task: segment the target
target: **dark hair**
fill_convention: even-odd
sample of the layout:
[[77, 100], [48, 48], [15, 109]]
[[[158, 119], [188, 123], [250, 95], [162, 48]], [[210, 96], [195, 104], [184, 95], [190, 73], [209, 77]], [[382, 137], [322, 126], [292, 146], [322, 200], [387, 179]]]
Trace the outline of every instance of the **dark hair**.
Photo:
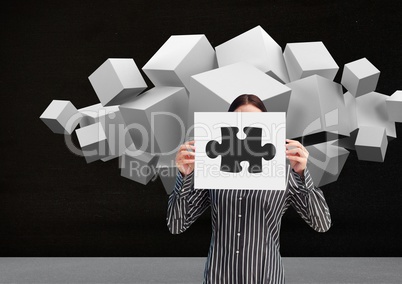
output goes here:
[[253, 94], [241, 94], [243, 95], [239, 95], [231, 104], [229, 108], [228, 112], [232, 112], [236, 110], [239, 107], [243, 105], [250, 104], [256, 107], [262, 111], [263, 112], [267, 112], [267, 111], [263, 103], [259, 97]]

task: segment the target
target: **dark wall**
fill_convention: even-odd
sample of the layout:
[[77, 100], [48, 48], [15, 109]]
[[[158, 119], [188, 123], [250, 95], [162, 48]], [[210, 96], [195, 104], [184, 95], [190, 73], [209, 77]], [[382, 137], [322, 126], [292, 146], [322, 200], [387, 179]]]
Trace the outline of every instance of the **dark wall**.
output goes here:
[[[286, 43], [305, 41], [323, 41], [341, 68], [335, 80], [339, 82], [344, 63], [367, 57], [381, 72], [377, 91], [389, 95], [402, 88], [401, 71], [401, 32], [400, 1], [305, 1], [301, 0], [263, 1], [231, 1], [229, 5], [216, 1], [76, 1], [11, 1], [1, 9], [1, 131], [0, 256], [207, 256], [211, 232], [209, 210], [184, 234], [171, 236], [166, 225], [167, 196], [159, 179], [145, 187], [120, 176], [117, 160], [87, 164], [84, 159], [70, 152], [64, 142], [64, 136], [53, 134], [38, 118], [53, 99], [70, 100], [78, 109], [99, 102], [87, 77], [109, 57], [134, 58], [140, 69], [172, 34], [205, 34], [214, 47], [260, 24], [284, 49]], [[402, 171], [399, 163], [402, 156], [402, 138], [398, 138], [390, 142], [384, 164], [360, 161], [352, 151], [338, 181], [322, 188], [331, 210], [333, 226], [326, 234], [314, 232], [291, 208], [284, 216], [281, 237], [281, 251], [283, 256], [402, 256], [400, 227], [402, 223], [401, 205]], [[402, 127], [397, 123], [398, 136], [402, 137]]]

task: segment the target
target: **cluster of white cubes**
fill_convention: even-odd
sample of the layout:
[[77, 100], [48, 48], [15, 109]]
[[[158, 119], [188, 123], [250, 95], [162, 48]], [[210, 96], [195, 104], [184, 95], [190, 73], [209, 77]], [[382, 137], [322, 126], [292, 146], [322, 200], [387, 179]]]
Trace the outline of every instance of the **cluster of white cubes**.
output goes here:
[[99, 103], [94, 105], [79, 109], [79, 111], [83, 116], [80, 122], [80, 128], [100, 122], [108, 141], [110, 151], [109, 156], [101, 159], [103, 161], [107, 161], [117, 157], [121, 156], [128, 146], [132, 144], [131, 137], [128, 132], [118, 106], [109, 106], [103, 107], [101, 103]]
[[[337, 180], [348, 157], [350, 150], [355, 150], [360, 160], [384, 162], [389, 139], [396, 138], [395, 122], [402, 122], [402, 91], [396, 91], [391, 97], [375, 92], [380, 72], [369, 60], [363, 58], [344, 65], [341, 83], [333, 82], [340, 68], [324, 44], [320, 41], [288, 43], [283, 51], [279, 44], [259, 25], [213, 48], [205, 35], [175, 35], [170, 37], [149, 60], [142, 69], [154, 86], [149, 88], [132, 58], [109, 58], [89, 76], [89, 80], [98, 98], [98, 103], [77, 110], [70, 101], [53, 100], [39, 118], [55, 133], [71, 134], [74, 129], [87, 164], [99, 160], [106, 161], [119, 157], [122, 176], [144, 185], [159, 177], [168, 195], [172, 192], [178, 170], [175, 164], [175, 158], [179, 145], [193, 137], [194, 111], [227, 111], [232, 101], [241, 94], [256, 94], [269, 112], [287, 112], [287, 138], [293, 139], [309, 137], [320, 134], [327, 134], [321, 140], [305, 146], [310, 153], [308, 166], [315, 184], [321, 186]], [[344, 95], [342, 85], [347, 91]]]
[[367, 161], [380, 162], [384, 162], [388, 139], [396, 138], [396, 134], [395, 121], [398, 121], [396, 116], [401, 113], [402, 101], [401, 96], [399, 99], [399, 106], [397, 95], [393, 98], [375, 91], [380, 76], [380, 72], [366, 57], [358, 60], [345, 64], [342, 76], [341, 83], [347, 90], [344, 96], [350, 122], [351, 130], [353, 133], [350, 138], [346, 138], [338, 144], [346, 143], [357, 152], [358, 159]]

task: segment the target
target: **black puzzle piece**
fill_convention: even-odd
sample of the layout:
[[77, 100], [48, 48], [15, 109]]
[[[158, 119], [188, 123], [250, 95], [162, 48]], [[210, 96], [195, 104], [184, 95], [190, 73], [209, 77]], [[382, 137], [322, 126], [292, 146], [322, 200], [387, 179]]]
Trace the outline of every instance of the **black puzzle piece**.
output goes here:
[[239, 164], [243, 161], [249, 161], [248, 173], [258, 173], [262, 172], [262, 158], [268, 161], [274, 158], [276, 154], [276, 149], [274, 145], [270, 143], [261, 146], [262, 128], [250, 127], [244, 127], [244, 133], [247, 135], [245, 139], [238, 139], [236, 135], [239, 131], [238, 127], [222, 127], [221, 130], [222, 141], [220, 144], [218, 141], [214, 140], [209, 141], [206, 146], [206, 155], [212, 159], [222, 155], [220, 171], [237, 173], [242, 171], [242, 166]]

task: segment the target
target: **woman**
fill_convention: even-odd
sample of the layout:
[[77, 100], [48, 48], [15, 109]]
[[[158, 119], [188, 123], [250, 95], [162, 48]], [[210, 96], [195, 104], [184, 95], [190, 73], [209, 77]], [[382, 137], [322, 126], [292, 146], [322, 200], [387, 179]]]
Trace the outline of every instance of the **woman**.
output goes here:
[[[204, 283], [284, 283], [284, 275], [280, 252], [279, 236], [282, 216], [291, 204], [302, 218], [315, 230], [319, 232], [326, 232], [332, 224], [328, 207], [321, 190], [314, 185], [306, 166], [309, 153], [298, 141], [286, 139], [286, 156], [290, 163], [291, 168], [286, 190], [282, 191], [268, 190], [248, 190], [194, 189], [193, 176], [195, 149], [194, 141], [189, 141], [180, 146], [176, 156], [176, 164], [179, 170], [177, 175], [175, 188], [169, 197], [167, 215], [167, 224], [171, 234], [178, 234], [183, 232], [211, 205], [212, 229], [212, 236], [207, 260], [204, 273]], [[256, 95], [245, 95], [238, 96], [231, 104], [229, 111], [239, 112], [267, 112], [266, 108]]]

